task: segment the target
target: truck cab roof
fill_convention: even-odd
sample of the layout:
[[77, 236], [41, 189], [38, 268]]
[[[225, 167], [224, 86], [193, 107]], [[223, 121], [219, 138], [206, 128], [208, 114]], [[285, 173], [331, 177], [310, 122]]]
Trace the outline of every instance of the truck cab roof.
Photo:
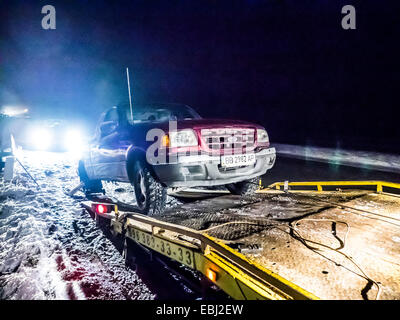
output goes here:
[[[151, 104], [144, 104], [134, 105], [132, 108], [133, 120], [133, 124], [150, 121], [161, 122], [174, 120], [199, 119], [203, 119], [194, 109], [189, 106], [184, 104], [170, 103], [153, 103]], [[126, 118], [128, 122], [132, 124], [131, 116], [130, 112], [130, 108], [128, 104], [123, 104], [118, 106], [119, 111], [121, 116]]]

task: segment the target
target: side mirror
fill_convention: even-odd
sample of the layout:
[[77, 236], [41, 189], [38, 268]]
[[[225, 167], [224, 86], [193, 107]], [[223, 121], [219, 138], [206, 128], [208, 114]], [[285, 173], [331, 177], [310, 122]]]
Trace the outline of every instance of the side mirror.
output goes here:
[[115, 121], [108, 121], [101, 124], [100, 128], [101, 136], [102, 137], [107, 136], [114, 132], [116, 130], [117, 126], [117, 122]]

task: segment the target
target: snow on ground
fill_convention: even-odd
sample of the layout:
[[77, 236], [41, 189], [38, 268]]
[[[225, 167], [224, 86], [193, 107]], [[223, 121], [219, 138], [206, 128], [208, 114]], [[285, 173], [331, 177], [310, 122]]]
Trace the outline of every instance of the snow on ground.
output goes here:
[[386, 154], [375, 152], [347, 150], [295, 145], [285, 144], [273, 144], [278, 154], [285, 156], [308, 160], [338, 164], [363, 168], [368, 168], [376, 170], [391, 172], [400, 173], [400, 155]]
[[79, 199], [70, 198], [66, 193], [78, 184], [76, 169], [76, 160], [61, 153], [30, 152], [26, 151], [21, 156], [22, 162], [39, 184], [40, 190], [17, 163], [16, 166], [17, 173], [12, 183], [4, 183], [0, 177], [0, 299], [152, 299], [156, 297], [138, 277], [134, 271], [125, 267], [122, 256], [114, 246], [95, 225], [94, 221], [80, 208]]

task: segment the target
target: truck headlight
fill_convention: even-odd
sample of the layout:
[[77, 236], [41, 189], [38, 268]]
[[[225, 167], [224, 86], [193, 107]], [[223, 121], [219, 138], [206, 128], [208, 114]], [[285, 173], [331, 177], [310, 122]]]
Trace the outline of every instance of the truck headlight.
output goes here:
[[196, 146], [198, 145], [198, 141], [197, 137], [195, 133], [192, 129], [186, 129], [182, 130], [169, 132], [169, 146], [172, 147], [183, 147]]
[[267, 131], [264, 129], [257, 129], [257, 142], [264, 143], [268, 143], [269, 141], [269, 137]]

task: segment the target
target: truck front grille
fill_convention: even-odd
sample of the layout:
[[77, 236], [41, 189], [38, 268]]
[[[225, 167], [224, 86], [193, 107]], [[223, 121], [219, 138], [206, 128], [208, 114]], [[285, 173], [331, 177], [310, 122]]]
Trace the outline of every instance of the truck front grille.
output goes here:
[[219, 151], [221, 153], [225, 154], [242, 153], [246, 152], [253, 151], [255, 146], [255, 130], [250, 128], [214, 128], [212, 129], [202, 129], [201, 134], [203, 142], [211, 151], [215, 152]]

